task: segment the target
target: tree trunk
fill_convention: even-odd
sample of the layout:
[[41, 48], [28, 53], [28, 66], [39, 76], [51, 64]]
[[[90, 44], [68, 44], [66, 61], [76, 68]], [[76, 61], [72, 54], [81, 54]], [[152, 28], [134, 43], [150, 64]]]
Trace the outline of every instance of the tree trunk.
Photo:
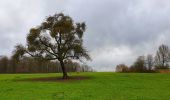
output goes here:
[[68, 77], [65, 67], [63, 60], [60, 60], [60, 64], [62, 69], [63, 75], [63, 79], [67, 79]]

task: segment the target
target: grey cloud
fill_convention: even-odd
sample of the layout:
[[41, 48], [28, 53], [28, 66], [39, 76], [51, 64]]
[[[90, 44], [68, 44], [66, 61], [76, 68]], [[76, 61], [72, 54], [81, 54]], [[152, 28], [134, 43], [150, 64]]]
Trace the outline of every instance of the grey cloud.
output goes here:
[[[73, 12], [73, 16], [78, 16], [75, 18], [80, 19], [85, 19], [88, 26], [88, 28], [87, 32], [88, 36], [87, 37], [88, 41], [92, 42], [96, 45], [104, 45], [109, 43], [113, 45], [120, 45], [124, 44], [129, 45], [138, 45], [141, 43], [148, 41], [153, 38], [156, 38], [160, 33], [161, 32], [165, 30], [170, 26], [167, 22], [169, 19], [169, 5], [164, 2], [163, 2], [161, 7], [159, 0], [157, 0], [155, 4], [154, 2], [156, 1], [147, 1], [145, 0], [141, 2], [142, 1], [131, 0], [127, 1], [121, 0], [107, 0], [102, 2], [90, 1], [87, 0], [86, 2], [82, 2], [80, 1], [74, 5], [76, 7], [70, 7]], [[91, 47], [97, 48], [96, 47], [92, 45]], [[78, 13], [81, 12], [83, 13]]]
[[170, 23], [168, 22], [170, 19], [170, 1], [166, 0], [103, 0], [54, 0], [14, 0], [5, 0], [1, 1], [0, 8], [0, 45], [0, 55], [6, 54], [10, 55], [14, 45], [17, 43], [25, 43], [25, 38], [27, 33], [30, 28], [34, 26], [39, 25], [46, 16], [54, 14], [56, 12], [63, 12], [71, 16], [76, 21], [85, 21], [87, 25], [87, 30], [84, 38], [85, 46], [89, 50], [93, 60], [92, 62], [88, 62], [92, 67], [93, 65], [95, 69], [100, 71], [113, 70], [115, 65], [121, 63], [126, 63], [130, 65], [136, 57], [136, 56], [149, 53], [153, 53], [157, 48], [160, 44], [164, 43], [169, 45], [170, 43], [169, 36], [170, 38]]

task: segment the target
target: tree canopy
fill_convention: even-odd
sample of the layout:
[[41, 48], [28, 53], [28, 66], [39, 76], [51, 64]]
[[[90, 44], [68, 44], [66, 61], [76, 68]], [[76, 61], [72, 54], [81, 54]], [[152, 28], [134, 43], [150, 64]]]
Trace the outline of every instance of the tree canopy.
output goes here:
[[63, 71], [63, 78], [67, 78], [67, 73], [65, 69], [64, 63], [64, 60], [73, 59], [80, 60], [85, 59], [89, 60], [91, 59], [88, 53], [88, 52], [83, 45], [83, 35], [86, 29], [86, 25], [84, 22], [80, 23], [74, 23], [73, 19], [70, 17], [61, 13], [57, 13], [59, 14], [55, 14], [52, 16], [47, 17], [45, 21], [40, 25], [30, 29], [30, 31], [28, 35], [27, 36], [27, 42], [26, 46], [21, 45], [17, 45], [14, 51], [14, 53], [13, 57], [19, 59], [22, 55], [27, 54], [35, 58], [39, 58], [45, 60], [56, 60], [60, 61], [61, 66]]

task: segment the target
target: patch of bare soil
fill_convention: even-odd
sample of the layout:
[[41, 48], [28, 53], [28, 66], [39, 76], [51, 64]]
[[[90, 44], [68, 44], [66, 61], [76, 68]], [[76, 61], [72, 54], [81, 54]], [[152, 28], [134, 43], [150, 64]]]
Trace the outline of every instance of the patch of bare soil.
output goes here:
[[80, 80], [86, 80], [91, 78], [92, 77], [82, 76], [71, 76], [66, 79], [61, 78], [63, 77], [49, 77], [35, 78], [31, 78], [27, 79], [17, 80], [18, 81], [27, 81], [31, 82], [29, 81], [34, 82], [70, 82]]

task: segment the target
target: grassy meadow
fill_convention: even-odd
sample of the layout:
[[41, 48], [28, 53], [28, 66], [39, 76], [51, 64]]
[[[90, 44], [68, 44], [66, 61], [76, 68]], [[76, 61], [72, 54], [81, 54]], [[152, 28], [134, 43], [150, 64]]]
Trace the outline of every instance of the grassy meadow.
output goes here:
[[124, 73], [102, 72], [96, 72], [92, 73], [88, 72], [86, 73], [69, 73], [69, 75], [74, 76], [85, 76], [89, 78], [80, 80], [60, 81], [40, 81], [24, 80], [30, 78], [30, 79], [34, 78], [47, 77], [59, 77], [62, 75], [57, 73], [43, 74], [0, 74], [0, 100], [169, 100], [170, 96], [170, 74], [148, 73]]

